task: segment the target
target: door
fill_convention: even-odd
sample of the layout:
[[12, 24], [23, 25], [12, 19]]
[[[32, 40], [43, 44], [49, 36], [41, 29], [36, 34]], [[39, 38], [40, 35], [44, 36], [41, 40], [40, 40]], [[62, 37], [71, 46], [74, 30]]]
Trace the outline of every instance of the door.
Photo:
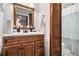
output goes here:
[[3, 49], [3, 54], [1, 55], [6, 56], [21, 56], [21, 45], [19, 43], [18, 45], [14, 45], [5, 47]]
[[50, 55], [53, 56], [60, 56], [61, 54], [61, 4], [59, 3], [51, 3], [50, 6], [50, 37], [51, 35], [50, 40]]
[[42, 40], [40, 41], [35, 42], [35, 56], [44, 56], [44, 41]]
[[28, 42], [23, 44], [22, 45], [22, 56], [34, 56], [34, 42]]

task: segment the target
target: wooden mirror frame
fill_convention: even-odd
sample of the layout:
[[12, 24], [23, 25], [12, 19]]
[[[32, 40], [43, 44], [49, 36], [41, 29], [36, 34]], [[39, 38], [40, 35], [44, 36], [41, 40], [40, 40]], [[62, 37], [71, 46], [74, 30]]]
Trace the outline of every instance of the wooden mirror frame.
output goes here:
[[20, 6], [26, 8], [27, 8], [33, 11], [32, 16], [32, 25], [34, 25], [34, 11], [35, 9], [31, 7], [26, 6], [18, 3], [14, 3], [13, 6], [14, 11], [14, 15], [13, 26], [16, 26], [16, 6]]

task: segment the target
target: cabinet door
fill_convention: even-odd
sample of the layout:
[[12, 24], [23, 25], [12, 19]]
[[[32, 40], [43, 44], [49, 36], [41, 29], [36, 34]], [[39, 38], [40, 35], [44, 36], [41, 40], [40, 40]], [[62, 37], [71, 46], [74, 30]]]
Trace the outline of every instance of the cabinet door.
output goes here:
[[50, 10], [51, 14], [50, 12], [51, 16], [51, 22], [49, 23], [51, 23], [50, 27], [51, 25], [50, 29], [51, 28], [50, 32], [51, 36], [51, 41], [50, 39], [51, 45], [50, 44], [51, 48], [51, 51], [50, 49], [51, 56], [60, 56], [61, 54], [61, 4], [59, 3], [51, 3], [50, 7], [51, 5], [51, 12]]
[[22, 56], [33, 56], [34, 54], [34, 42], [27, 42], [23, 44], [22, 45]]
[[35, 42], [35, 55], [38, 56], [44, 56], [44, 41], [42, 40], [43, 41], [39, 41]]
[[20, 56], [21, 55], [21, 51], [20, 48], [21, 50], [21, 45], [19, 43], [18, 45], [14, 45], [5, 47], [3, 47], [3, 51], [2, 55], [5, 56]]

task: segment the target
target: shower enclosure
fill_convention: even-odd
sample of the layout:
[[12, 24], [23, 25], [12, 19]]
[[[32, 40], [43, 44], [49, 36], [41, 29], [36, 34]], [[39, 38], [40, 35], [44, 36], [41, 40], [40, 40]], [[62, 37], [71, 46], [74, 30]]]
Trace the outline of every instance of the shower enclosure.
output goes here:
[[79, 4], [75, 3], [71, 3], [65, 4], [67, 3], [63, 4], [62, 5], [62, 55], [65, 56], [79, 56]]

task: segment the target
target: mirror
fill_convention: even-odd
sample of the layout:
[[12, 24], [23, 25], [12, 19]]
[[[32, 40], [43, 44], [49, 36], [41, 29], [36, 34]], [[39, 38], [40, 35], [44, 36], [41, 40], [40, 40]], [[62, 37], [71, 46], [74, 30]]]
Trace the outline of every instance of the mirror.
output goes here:
[[18, 29], [16, 28], [25, 29], [32, 29], [30, 28], [34, 26], [34, 8], [30, 8], [30, 7], [19, 4], [14, 4], [14, 18], [13, 29]]

